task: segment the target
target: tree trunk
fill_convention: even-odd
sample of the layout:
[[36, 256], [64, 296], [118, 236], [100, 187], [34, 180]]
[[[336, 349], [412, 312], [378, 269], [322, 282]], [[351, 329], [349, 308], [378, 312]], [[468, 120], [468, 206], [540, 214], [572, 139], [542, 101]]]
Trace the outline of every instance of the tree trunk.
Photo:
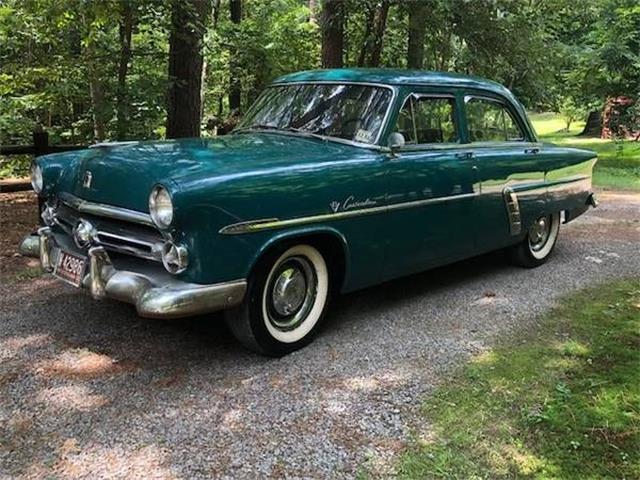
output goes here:
[[[240, 111], [241, 107], [241, 94], [242, 88], [240, 76], [241, 71], [238, 58], [239, 52], [236, 44], [238, 39], [235, 39], [231, 42], [232, 46], [230, 62], [230, 81], [229, 102], [229, 106], [231, 113]], [[229, 0], [230, 16], [230, 21], [236, 26], [240, 25], [242, 18], [242, 0]]]
[[374, 27], [376, 16], [376, 12], [377, 8], [374, 6], [370, 6], [365, 25], [365, 30], [362, 45], [357, 62], [357, 66], [361, 67], [365, 66], [367, 55], [373, 41], [372, 34]]
[[195, 137], [200, 136], [201, 102], [201, 89], [203, 58], [202, 53], [202, 41], [206, 27], [205, 23], [208, 19], [209, 0], [173, 0], [172, 5], [171, 31], [169, 42], [169, 81], [166, 138]]
[[325, 0], [323, 6], [321, 17], [321, 30], [322, 34], [321, 59], [323, 68], [343, 68], [344, 26], [344, 10], [342, 0]]
[[95, 141], [100, 142], [106, 139], [107, 124], [108, 120], [107, 103], [105, 102], [104, 87], [102, 82], [103, 76], [100, 70], [100, 64], [96, 57], [97, 55], [93, 39], [87, 43], [87, 45], [85, 53], [87, 57], [87, 69], [92, 111], [94, 138]]
[[585, 126], [583, 130], [580, 134], [580, 136], [600, 137], [602, 132], [602, 111], [591, 111], [588, 116]]
[[121, 17], [119, 27], [120, 53], [118, 72], [118, 77], [116, 107], [116, 136], [118, 140], [124, 140], [128, 133], [129, 121], [128, 98], [126, 82], [128, 71], [129, 63], [131, 59], [131, 49], [132, 35], [134, 20], [134, 10], [135, 6], [131, 0], [123, 0], [121, 4]]
[[424, 64], [424, 47], [426, 28], [426, 19], [428, 12], [428, 5], [423, 1], [412, 2], [409, 6], [408, 33], [407, 68], [414, 69], [422, 69]]
[[369, 61], [369, 66], [374, 67], [379, 67], [380, 63], [383, 44], [383, 40], [387, 19], [389, 7], [390, 6], [389, 1], [384, 0], [378, 10], [376, 19], [373, 45]]
[[85, 47], [83, 51], [84, 59], [87, 70], [87, 77], [89, 88], [94, 135], [94, 140], [98, 142], [105, 140], [107, 130], [106, 126], [109, 119], [108, 105], [105, 101], [103, 79], [106, 77], [102, 63], [98, 60], [97, 53], [99, 49], [96, 45], [96, 41], [97, 35], [95, 29], [100, 28], [95, 25], [94, 11], [87, 5], [80, 9], [81, 15], [82, 34], [85, 39]]
[[389, 0], [384, 0], [373, 8], [367, 23], [365, 34], [365, 38], [358, 63], [359, 66], [375, 67], [379, 67], [380, 63], [383, 41], [389, 7]]
[[89, 65], [89, 83], [93, 114], [94, 134], [94, 139], [98, 142], [104, 141], [106, 137], [106, 125], [107, 121], [105, 113], [106, 109], [106, 104], [104, 98], [103, 86], [101, 82], [100, 76], [95, 70], [95, 66]]

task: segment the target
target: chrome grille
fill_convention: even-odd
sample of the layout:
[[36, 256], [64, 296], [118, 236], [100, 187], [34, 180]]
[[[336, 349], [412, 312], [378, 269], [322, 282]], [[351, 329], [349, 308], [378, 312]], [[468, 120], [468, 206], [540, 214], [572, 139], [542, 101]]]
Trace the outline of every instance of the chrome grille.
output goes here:
[[160, 232], [151, 226], [79, 211], [70, 203], [70, 202], [60, 201], [56, 210], [55, 221], [56, 225], [67, 234], [72, 236], [74, 227], [80, 219], [89, 220], [96, 228], [96, 244], [112, 251], [141, 258], [157, 261], [161, 261], [161, 249], [164, 239]]

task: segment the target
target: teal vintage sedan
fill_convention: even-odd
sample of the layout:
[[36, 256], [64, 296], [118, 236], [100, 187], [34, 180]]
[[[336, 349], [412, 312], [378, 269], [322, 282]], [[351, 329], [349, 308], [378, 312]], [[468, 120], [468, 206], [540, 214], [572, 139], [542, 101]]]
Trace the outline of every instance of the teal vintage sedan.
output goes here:
[[419, 71], [342, 69], [301, 72], [278, 78], [261, 95], [231, 135], [215, 138], [98, 144], [86, 150], [39, 157], [32, 166], [32, 183], [41, 200], [42, 228], [22, 242], [21, 251], [39, 257], [44, 270], [73, 285], [88, 288], [95, 299], [106, 297], [134, 304], [141, 317], [174, 318], [223, 310], [231, 330], [245, 346], [268, 355], [283, 355], [307, 344], [318, 330], [332, 294], [357, 289], [494, 250], [506, 248], [514, 262], [527, 268], [544, 264], [555, 246], [561, 222], [569, 222], [597, 203], [590, 185], [595, 153], [540, 143], [519, 101], [501, 84], [463, 75]]

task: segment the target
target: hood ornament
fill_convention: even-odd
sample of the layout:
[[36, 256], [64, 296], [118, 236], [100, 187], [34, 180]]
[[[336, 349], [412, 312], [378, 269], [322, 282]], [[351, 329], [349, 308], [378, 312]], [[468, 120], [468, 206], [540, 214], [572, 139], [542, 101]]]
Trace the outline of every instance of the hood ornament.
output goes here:
[[85, 171], [83, 179], [83, 183], [82, 183], [84, 188], [89, 188], [91, 187], [92, 177], [92, 172], [87, 170], [88, 171]]

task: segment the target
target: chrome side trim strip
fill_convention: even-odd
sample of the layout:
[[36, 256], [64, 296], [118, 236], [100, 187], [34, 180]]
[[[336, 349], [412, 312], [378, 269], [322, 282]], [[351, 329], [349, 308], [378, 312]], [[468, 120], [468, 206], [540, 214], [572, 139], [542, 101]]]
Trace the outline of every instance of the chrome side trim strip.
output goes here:
[[[396, 210], [411, 208], [469, 198], [492, 193], [491, 191], [481, 193], [477, 192], [426, 199], [341, 212], [315, 215], [288, 219], [270, 218], [246, 221], [230, 224], [220, 229], [219, 233], [225, 235], [235, 235], [320, 222], [337, 220], [359, 216], [384, 213]], [[588, 179], [589, 175], [578, 175], [573, 177], [547, 182], [541, 182], [517, 184], [506, 187], [502, 191], [509, 216], [511, 231], [511, 235], [517, 235], [521, 233], [520, 213], [517, 192], [528, 194], [537, 190], [546, 189]]]
[[265, 230], [301, 225], [326, 221], [331, 221], [360, 216], [384, 213], [392, 211], [417, 207], [476, 197], [479, 193], [470, 193], [433, 198], [380, 206], [333, 213], [315, 215], [311, 216], [280, 220], [276, 218], [272, 218], [250, 221], [240, 222], [223, 227], [218, 233], [228, 235], [250, 233]]
[[59, 197], [62, 202], [75, 209], [80, 212], [120, 220], [136, 223], [149, 226], [155, 226], [150, 215], [145, 213], [124, 208], [98, 203], [92, 202], [78, 198], [71, 194], [67, 193], [62, 193]]

